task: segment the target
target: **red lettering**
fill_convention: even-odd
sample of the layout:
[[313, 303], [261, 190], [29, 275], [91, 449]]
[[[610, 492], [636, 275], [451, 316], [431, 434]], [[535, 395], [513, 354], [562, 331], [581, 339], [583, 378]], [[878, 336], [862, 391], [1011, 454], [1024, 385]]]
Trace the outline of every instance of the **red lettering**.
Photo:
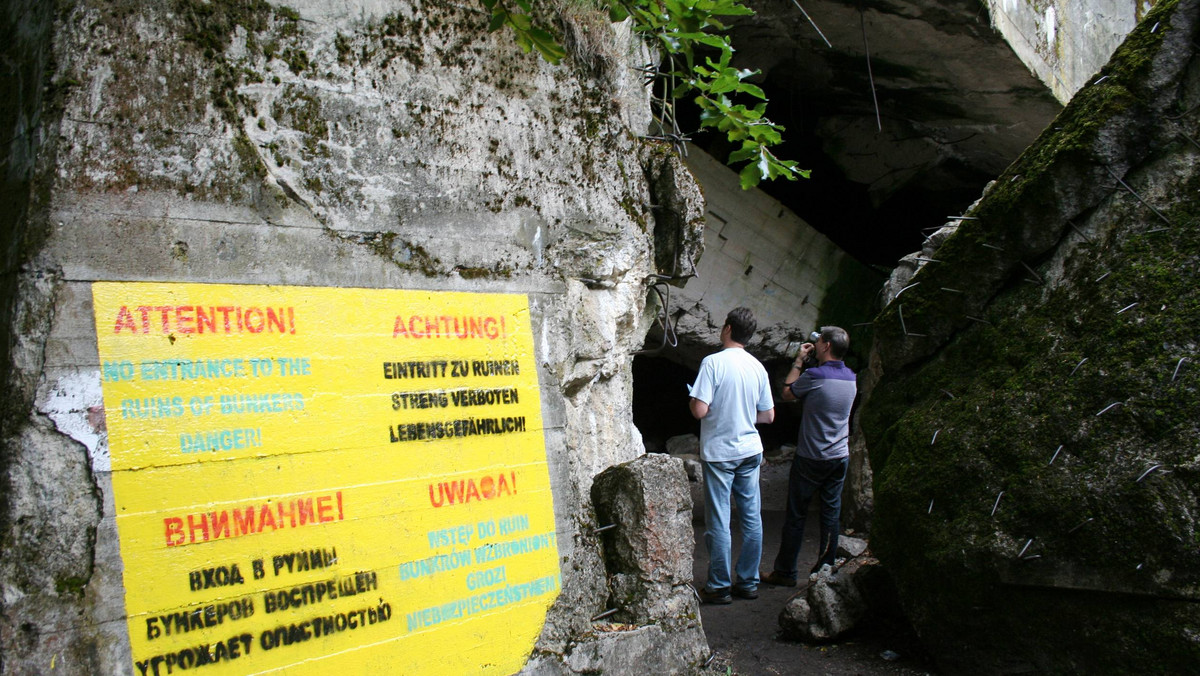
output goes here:
[[496, 318], [492, 317], [487, 317], [484, 321], [484, 326], [485, 334], [488, 338], [493, 340], [498, 337], [498, 330], [496, 327]]
[[169, 548], [184, 543], [183, 526], [183, 519], [176, 517], [164, 518], [166, 544]]
[[229, 512], [225, 511], [215, 512], [210, 513], [210, 522], [212, 529], [212, 539], [218, 539], [222, 537], [230, 538]]
[[[113, 325], [114, 334], [125, 332], [150, 336], [152, 322], [162, 335], [183, 334], [223, 333], [227, 335], [244, 332], [254, 334], [265, 333], [296, 334], [294, 307], [263, 307], [175, 305], [142, 305], [132, 309], [128, 306], [120, 306], [114, 318]], [[400, 324], [396, 330], [403, 332], [404, 327]]]
[[397, 315], [395, 319], [393, 330], [393, 338], [402, 335], [408, 338], [408, 332], [404, 325], [403, 316]]
[[467, 481], [467, 490], [465, 502], [469, 502], [473, 496], [475, 500], [480, 500], [480, 493], [473, 478]]
[[[244, 323], [247, 331], [255, 334], [260, 333], [264, 330], [265, 324], [262, 310], [256, 307], [252, 307], [245, 310], [244, 315]], [[251, 323], [253, 317], [256, 317], [256, 325]]]
[[133, 317], [127, 306], [121, 306], [118, 312], [114, 325], [114, 333], [119, 334], [123, 328], [133, 333], [137, 332], [133, 321]]
[[[196, 310], [197, 314], [196, 321], [196, 327], [197, 333], [203, 334], [206, 326], [210, 332], [215, 332], [215, 323], [216, 315], [215, 311], [210, 314], [206, 314], [203, 307], [197, 305]], [[211, 308], [210, 310], [215, 310]]]
[[343, 496], [341, 490], [331, 494], [318, 494], [281, 501], [270, 501], [207, 512], [197, 512], [163, 519], [165, 543], [168, 547], [238, 537], [286, 528], [294, 528], [344, 520]]
[[260, 510], [259, 517], [259, 525], [260, 531], [265, 531], [269, 525], [272, 530], [277, 530], [279, 526], [276, 525], [274, 514], [271, 508], [270, 504], [263, 504]]
[[159, 312], [161, 320], [161, 328], [163, 334], [170, 334], [170, 315], [172, 310], [172, 306], [163, 306], [153, 306], [149, 309]]
[[328, 495], [317, 497], [316, 503], [317, 507], [317, 520], [322, 523], [331, 522], [335, 519], [329, 514], [332, 508], [328, 503], [330, 498]]
[[141, 314], [142, 334], [149, 334], [150, 329], [149, 324], [149, 313], [151, 308], [147, 306], [140, 306], [136, 309]]
[[433, 507], [438, 508], [445, 504], [444, 493], [442, 489], [444, 484], [439, 485], [437, 493], [437, 498], [434, 497], [434, 484], [429, 484], [428, 489], [431, 503]]
[[273, 327], [280, 333], [286, 332], [283, 315], [283, 309], [267, 308], [266, 313], [266, 323], [268, 324], [268, 328]]
[[234, 529], [234, 536], [253, 534], [259, 532], [254, 519], [255, 509], [251, 506], [247, 506], [241, 513], [237, 510], [233, 510]]
[[175, 309], [175, 318], [176, 330], [182, 334], [191, 334], [197, 331], [191, 324], [195, 321], [195, 317], [189, 314], [184, 314], [194, 312], [195, 308], [192, 306], [177, 306]]
[[484, 499], [490, 499], [496, 496], [496, 488], [494, 479], [490, 476], [485, 476], [480, 481], [480, 493]]
[[[279, 517], [279, 521], [281, 525], [287, 520], [293, 528], [297, 526], [296, 517], [295, 500], [286, 502], [281, 501], [277, 504], [277, 508]], [[291, 506], [285, 513], [285, 505]]]
[[221, 306], [214, 309], [218, 312], [221, 312], [223, 316], [223, 327], [226, 334], [228, 334], [232, 331], [230, 320], [230, 313], [234, 312], [235, 308], [232, 306]]
[[[202, 541], [209, 541], [209, 526], [208, 519], [206, 514], [188, 514], [187, 519], [189, 542], [194, 544], [197, 540], [196, 536], [198, 531], [202, 536]], [[199, 520], [194, 519], [199, 515]]]
[[[298, 524], [302, 526], [308, 523], [315, 523], [316, 519], [313, 508], [313, 502], [312, 498], [304, 498], [296, 501], [297, 505], [298, 520]], [[327, 498], [330, 496], [321, 496]]]

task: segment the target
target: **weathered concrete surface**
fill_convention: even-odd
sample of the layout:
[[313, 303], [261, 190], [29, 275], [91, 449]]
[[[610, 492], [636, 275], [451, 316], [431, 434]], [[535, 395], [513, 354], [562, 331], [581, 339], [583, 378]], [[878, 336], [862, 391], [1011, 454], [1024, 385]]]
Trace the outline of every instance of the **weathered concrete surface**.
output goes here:
[[1033, 146], [1005, 171], [940, 246], [909, 280], [897, 276], [890, 288], [909, 287], [877, 318], [871, 376], [877, 382], [864, 407], [862, 425], [875, 474], [876, 511], [870, 544], [895, 579], [906, 610], [926, 644], [948, 673], [1184, 672], [1193, 669], [1200, 654], [1200, 561], [1197, 557], [1196, 382], [1198, 203], [1200, 192], [1200, 69], [1197, 56], [1200, 2], [1161, 2], [1135, 29], [1100, 74], [1105, 78], [1082, 89]]
[[[588, 535], [592, 476], [642, 452], [630, 415], [630, 353], [641, 346], [650, 318], [644, 311], [658, 237], [694, 242], [698, 232], [658, 233], [650, 188], [668, 167], [674, 172], [654, 191], [699, 194], [676, 160], [639, 166], [638, 126], [647, 119], [645, 99], [626, 65], [628, 37], [585, 13], [564, 21], [575, 54], [559, 68], [522, 53], [508, 35], [485, 33], [486, 17], [475, 4], [368, 1], [294, 4], [299, 13], [237, 2], [83, 2], [47, 8], [38, 3], [8, 3], [6, 21], [34, 34], [22, 40], [22, 92], [43, 92], [41, 75], [53, 73], [48, 97], [24, 103], [5, 121], [11, 131], [38, 129], [8, 167], [25, 177], [4, 199], [29, 208], [7, 244], [6, 333], [16, 337], [4, 359], [9, 398], [4, 430], [0, 645], [3, 673], [131, 673], [119, 559], [103, 422], [95, 416], [100, 382], [89, 284], [103, 279], [512, 292], [530, 296], [562, 568], [562, 591], [537, 645], [539, 674], [584, 670], [658, 629], [595, 638], [589, 618], [603, 610], [608, 591], [598, 540]], [[678, 639], [679, 651], [696, 650], [691, 635]]]
[[[1062, 107], [990, 26], [987, 9], [972, 0], [911, 0], [868, 4], [835, 0], [796, 3], [791, 0], [753, 0], [756, 17], [736, 17], [733, 33], [740, 67], [763, 70], [760, 82], [771, 98], [769, 117], [786, 126], [789, 142], [783, 153], [815, 172], [809, 181], [770, 184], [767, 190], [846, 249], [859, 250], [862, 260], [888, 266], [919, 242], [920, 221], [956, 214], [977, 196], [981, 186], [1005, 168], [1029, 144]], [[730, 149], [716, 141], [707, 147], [721, 159]]]
[[851, 559], [835, 569], [827, 565], [811, 576], [806, 586], [789, 600], [779, 615], [779, 623], [785, 637], [794, 640], [816, 643], [833, 641], [859, 628], [870, 616], [873, 591], [880, 586], [880, 577], [884, 575], [877, 559], [864, 557]]
[[676, 636], [668, 641], [671, 652], [681, 659], [670, 669], [670, 673], [685, 673], [697, 669], [708, 657], [707, 645], [699, 619], [699, 601], [691, 586], [692, 562], [690, 556], [680, 556], [681, 552], [690, 552], [693, 541], [691, 495], [682, 460], [662, 454], [647, 454], [635, 460], [609, 468], [597, 476], [592, 486], [592, 496], [598, 521], [611, 528], [602, 533], [605, 565], [608, 572], [612, 621], [636, 625], [659, 625]]
[[1014, 0], [986, 0], [993, 27], [1001, 33], [1017, 55], [1050, 89], [1058, 100], [1065, 103], [1096, 74], [1137, 23], [1154, 4], [1154, 0], [1089, 0], [1085, 2], [1058, 0], [1036, 3], [1018, 2]]

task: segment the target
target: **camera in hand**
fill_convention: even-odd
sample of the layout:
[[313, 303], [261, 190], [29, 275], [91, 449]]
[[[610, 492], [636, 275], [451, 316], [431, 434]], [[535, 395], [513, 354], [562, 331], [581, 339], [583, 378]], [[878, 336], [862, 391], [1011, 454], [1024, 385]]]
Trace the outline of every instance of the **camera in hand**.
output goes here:
[[[806, 368], [811, 368], [817, 366], [818, 362], [815, 351], [814, 349], [803, 359], [803, 363]], [[820, 332], [813, 331], [808, 336], [808, 341], [814, 344], [820, 339]]]

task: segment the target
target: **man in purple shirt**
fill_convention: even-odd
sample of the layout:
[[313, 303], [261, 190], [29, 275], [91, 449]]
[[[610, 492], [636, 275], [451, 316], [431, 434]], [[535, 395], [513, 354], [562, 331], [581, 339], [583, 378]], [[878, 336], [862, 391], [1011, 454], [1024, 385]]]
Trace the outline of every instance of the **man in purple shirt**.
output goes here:
[[[781, 398], [786, 401], [801, 400], [803, 408], [798, 444], [790, 472], [787, 508], [780, 549], [771, 573], [761, 578], [764, 583], [782, 586], [795, 586], [798, 575], [797, 561], [801, 546], [808, 507], [813, 496], [819, 492], [821, 498], [820, 537], [817, 560], [811, 572], [834, 563], [838, 543], [841, 495], [849, 458], [849, 420], [856, 394], [856, 375], [841, 361], [848, 351], [849, 339], [846, 330], [833, 326], [822, 327], [817, 342], [802, 345], [785, 379]], [[811, 355], [815, 356], [818, 365], [806, 368], [804, 361]]]

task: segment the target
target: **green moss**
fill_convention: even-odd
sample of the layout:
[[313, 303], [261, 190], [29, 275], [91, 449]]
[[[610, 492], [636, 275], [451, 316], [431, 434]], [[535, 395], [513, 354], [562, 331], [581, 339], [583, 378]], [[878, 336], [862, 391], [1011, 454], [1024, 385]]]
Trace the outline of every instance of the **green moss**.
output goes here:
[[56, 593], [63, 595], [67, 594], [82, 597], [85, 588], [88, 583], [88, 579], [78, 577], [70, 576], [64, 578], [56, 579], [55, 584]]
[[267, 175], [267, 170], [256, 148], [244, 131], [239, 130], [234, 136], [233, 141], [234, 150], [238, 157], [241, 170], [246, 174], [261, 179]]
[[306, 88], [288, 85], [281, 96], [277, 99], [272, 110], [272, 115], [279, 124], [290, 127], [304, 134], [304, 147], [309, 156], [328, 156], [328, 149], [321, 143], [329, 138], [329, 122], [322, 109], [320, 101], [310, 94]]
[[[1188, 511], [1198, 498], [1194, 440], [1200, 433], [1200, 379], [1195, 371], [1173, 369], [1194, 349], [1200, 293], [1193, 281], [1200, 272], [1200, 223], [1196, 202], [1181, 202], [1166, 214], [1173, 226], [1144, 221], [1147, 212], [1131, 200], [1127, 215], [1106, 241], [1081, 245], [1065, 266], [1073, 284], [1048, 291], [1040, 285], [1020, 282], [998, 294], [988, 309], [988, 324], [974, 324], [962, 331], [930, 361], [884, 377], [862, 416], [875, 474], [876, 521], [871, 542], [883, 560], [902, 569], [908, 593], [926, 613], [940, 607], [946, 617], [928, 620], [939, 625], [967, 622], [964, 607], [1012, 602], [1002, 582], [1005, 560], [1021, 567], [1015, 555], [1027, 539], [1039, 559], [1102, 579], [1114, 588], [1155, 593], [1157, 583], [1139, 570], [1173, 570], [1172, 589], [1200, 588], [1200, 556], [1195, 543], [1196, 521]], [[1030, 612], [1065, 621], [1030, 597]], [[1200, 179], [1177, 186], [1179, 194], [1200, 194]], [[1155, 636], [1183, 655], [1178, 637]], [[1138, 477], [1155, 463], [1169, 472]], [[1018, 569], [1023, 577], [1038, 569], [1031, 563]], [[1159, 610], [1139, 632], [1162, 620]], [[1113, 650], [1095, 651], [1112, 658]]]
[[510, 267], [496, 263], [493, 267], [489, 268], [484, 267], [456, 266], [455, 271], [464, 279], [501, 278], [511, 278], [513, 271]]
[[338, 63], [345, 64], [349, 63], [353, 50], [350, 38], [340, 32], [335, 36], [334, 45], [338, 55]]
[[292, 48], [285, 49], [281, 57], [287, 64], [290, 71], [296, 74], [300, 74], [304, 71], [310, 68], [310, 64], [307, 52], [305, 50]]
[[[877, 321], [879, 348], [899, 358], [883, 360], [884, 375], [860, 415], [876, 483], [872, 547], [900, 581], [906, 601], [924, 632], [978, 652], [993, 650], [1047, 673], [1135, 670], [1165, 673], [1197, 659], [1196, 648], [1183, 637], [1200, 626], [1196, 604], [1169, 604], [1154, 596], [1192, 596], [1200, 590], [1200, 556], [1194, 507], [1200, 494], [1200, 463], [1195, 456], [1195, 439], [1200, 436], [1200, 369], [1190, 369], [1200, 314], [1200, 181], [1186, 143], [1164, 144], [1129, 177], [1159, 176], [1155, 192], [1169, 225], [1127, 193], [1099, 194], [1103, 233], [1072, 243], [1054, 269], [1038, 269], [1041, 278], [1060, 275], [1066, 282], [1048, 286], [1033, 280], [1017, 261], [1033, 265], [1056, 245], [1057, 227], [1035, 217], [1041, 202], [1060, 199], [1060, 192], [1088, 190], [1114, 131], [1151, 108], [1147, 69], [1161, 48], [1162, 35], [1148, 32], [1154, 22], [1170, 23], [1173, 3], [1165, 3], [1137, 29], [1106, 71], [1109, 79], [1081, 91], [1059, 119], [1003, 177], [953, 237], [917, 277], [921, 285], [894, 302]], [[1101, 592], [1025, 591], [1012, 585], [1066, 584]], [[1106, 604], [1105, 621], [1087, 622], [1086, 611]], [[904, 332], [943, 336], [927, 340]]]

